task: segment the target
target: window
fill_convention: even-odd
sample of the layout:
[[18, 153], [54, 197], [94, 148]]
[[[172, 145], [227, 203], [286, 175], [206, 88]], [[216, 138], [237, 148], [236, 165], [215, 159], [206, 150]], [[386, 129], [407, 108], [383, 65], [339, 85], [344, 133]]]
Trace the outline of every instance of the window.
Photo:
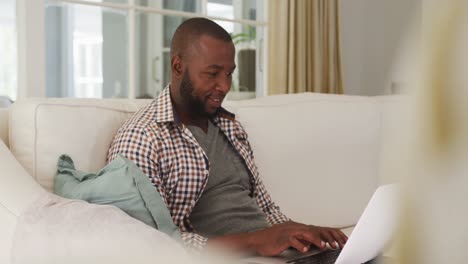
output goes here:
[[128, 97], [127, 74], [127, 17], [125, 13], [119, 10], [97, 6], [64, 3], [57, 1], [47, 1], [45, 10], [46, 48], [46, 89], [47, 97], [107, 98], [114, 97]]
[[102, 47], [103, 43], [102, 32], [102, 13], [97, 10], [84, 10], [85, 8], [76, 7], [78, 12], [73, 12], [73, 18], [74, 24], [72, 40], [73, 54], [73, 59], [75, 66], [73, 73], [74, 78], [74, 97], [87, 97], [102, 98], [102, 93], [103, 80], [102, 73]]
[[17, 88], [17, 38], [15, 18], [16, 18], [15, 4], [15, 0], [2, 0], [0, 3], [0, 72], [0, 96], [6, 96], [12, 100], [16, 100]]
[[263, 84], [266, 77], [262, 67], [265, 49], [263, 47], [263, 33], [267, 24], [257, 12], [263, 8], [263, 1], [241, 0], [85, 0], [78, 1], [56, 0], [45, 0], [45, 27], [46, 93], [46, 97], [139, 98], [154, 98], [170, 82], [170, 44], [173, 33], [179, 24], [189, 17], [200, 16], [212, 19], [223, 27], [232, 35], [236, 45], [236, 59], [237, 69], [234, 75], [232, 88], [227, 98], [234, 100], [254, 97], [263, 94]]

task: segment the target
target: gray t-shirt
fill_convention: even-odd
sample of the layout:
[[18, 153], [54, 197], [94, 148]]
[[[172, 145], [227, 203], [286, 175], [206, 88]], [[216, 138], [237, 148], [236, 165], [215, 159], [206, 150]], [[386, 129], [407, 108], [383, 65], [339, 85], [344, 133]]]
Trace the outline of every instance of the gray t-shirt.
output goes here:
[[187, 126], [207, 155], [210, 163], [210, 171], [207, 185], [201, 197], [195, 206], [190, 216], [190, 220], [197, 233], [206, 237], [214, 237], [229, 234], [248, 232], [265, 228], [269, 226], [265, 214], [260, 208], [252, 196], [252, 185], [248, 170], [243, 160], [217, 126], [209, 122], [207, 134], [201, 128], [194, 126]]

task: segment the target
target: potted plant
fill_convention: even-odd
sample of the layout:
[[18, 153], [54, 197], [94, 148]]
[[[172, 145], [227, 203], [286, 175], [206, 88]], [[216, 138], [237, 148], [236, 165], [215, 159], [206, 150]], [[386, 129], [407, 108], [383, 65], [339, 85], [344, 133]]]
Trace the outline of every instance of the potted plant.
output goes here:
[[246, 31], [241, 33], [235, 34], [231, 34], [232, 39], [234, 44], [238, 50], [237, 57], [238, 70], [239, 78], [239, 91], [249, 91], [254, 92], [256, 88], [256, 53], [255, 46], [256, 34], [256, 30], [254, 26], [246, 25]]

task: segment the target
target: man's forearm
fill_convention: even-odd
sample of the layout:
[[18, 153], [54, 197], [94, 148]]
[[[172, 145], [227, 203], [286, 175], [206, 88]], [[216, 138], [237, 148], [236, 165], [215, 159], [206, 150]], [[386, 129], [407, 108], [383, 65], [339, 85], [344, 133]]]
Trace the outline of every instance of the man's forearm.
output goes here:
[[234, 251], [250, 253], [255, 253], [255, 232], [250, 233], [242, 233], [229, 235], [213, 238], [208, 239], [207, 244], [207, 248], [213, 248], [224, 247]]

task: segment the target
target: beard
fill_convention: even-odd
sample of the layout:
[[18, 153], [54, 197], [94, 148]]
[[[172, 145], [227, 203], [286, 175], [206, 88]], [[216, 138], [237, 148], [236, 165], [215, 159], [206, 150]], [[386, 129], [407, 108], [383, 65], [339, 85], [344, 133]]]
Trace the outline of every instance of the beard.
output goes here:
[[201, 98], [197, 97], [195, 93], [195, 89], [191, 80], [188, 69], [185, 72], [183, 77], [181, 81], [179, 91], [183, 102], [189, 111], [191, 115], [199, 117], [211, 117], [216, 113], [208, 113], [205, 108], [205, 104]]

